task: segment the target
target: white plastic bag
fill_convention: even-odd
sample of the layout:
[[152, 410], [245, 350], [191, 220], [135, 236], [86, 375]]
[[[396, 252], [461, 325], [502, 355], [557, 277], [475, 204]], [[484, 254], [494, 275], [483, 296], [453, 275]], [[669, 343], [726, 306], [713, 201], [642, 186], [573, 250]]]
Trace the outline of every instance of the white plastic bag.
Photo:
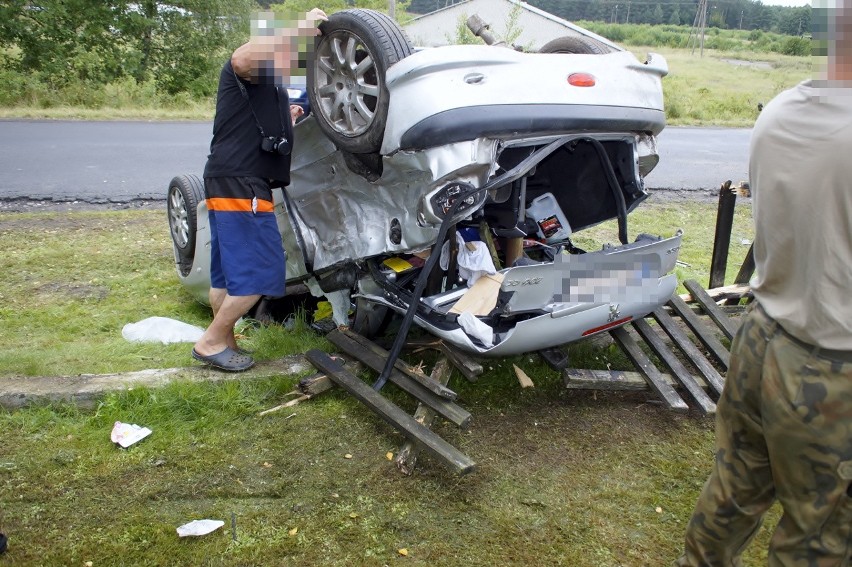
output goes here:
[[[456, 238], [458, 245], [458, 256], [457, 256], [459, 276], [466, 281], [469, 288], [484, 274], [495, 274], [496, 270], [493, 261], [485, 243], [480, 241], [465, 242], [461, 234], [456, 231]], [[442, 270], [446, 270], [449, 263], [449, 240], [442, 246], [439, 264]]]
[[122, 337], [126, 340], [133, 342], [159, 342], [166, 344], [180, 342], [196, 343], [203, 333], [205, 329], [173, 319], [162, 317], [150, 317], [136, 323], [127, 323], [122, 330]]
[[181, 526], [177, 527], [177, 533], [179, 537], [196, 536], [202, 536], [211, 533], [224, 525], [224, 521], [204, 519], [205, 520], [195, 520]]

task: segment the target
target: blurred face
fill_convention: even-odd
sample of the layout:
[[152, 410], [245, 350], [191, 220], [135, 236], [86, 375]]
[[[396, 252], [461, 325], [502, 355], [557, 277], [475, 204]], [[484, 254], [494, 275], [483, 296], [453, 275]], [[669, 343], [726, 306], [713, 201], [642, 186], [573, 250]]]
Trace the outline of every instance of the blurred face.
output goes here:
[[827, 55], [827, 75], [830, 80], [852, 80], [852, 0], [817, 0], [814, 5], [814, 24], [813, 37], [816, 42], [816, 52], [821, 55]]
[[252, 67], [264, 73], [270, 73], [277, 84], [290, 83], [290, 77], [299, 73], [299, 60], [305, 61], [314, 45], [313, 37], [320, 32], [314, 23], [306, 17], [305, 13], [292, 13], [276, 14], [272, 12], [261, 12], [252, 19], [252, 32], [251, 43], [257, 47], [252, 50]]

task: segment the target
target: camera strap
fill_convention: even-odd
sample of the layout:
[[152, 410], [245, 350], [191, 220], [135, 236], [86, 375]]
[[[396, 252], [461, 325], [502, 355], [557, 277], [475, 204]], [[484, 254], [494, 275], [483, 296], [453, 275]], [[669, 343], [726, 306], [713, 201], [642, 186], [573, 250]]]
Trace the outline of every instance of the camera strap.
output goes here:
[[[248, 105], [260, 134], [263, 138], [267, 137], [251, 103], [247, 90], [245, 86], [240, 78], [232, 67], [232, 72], [243, 97], [244, 97]], [[286, 127], [281, 112], [279, 87], [275, 85], [275, 97], [281, 129], [280, 137], [286, 140]]]

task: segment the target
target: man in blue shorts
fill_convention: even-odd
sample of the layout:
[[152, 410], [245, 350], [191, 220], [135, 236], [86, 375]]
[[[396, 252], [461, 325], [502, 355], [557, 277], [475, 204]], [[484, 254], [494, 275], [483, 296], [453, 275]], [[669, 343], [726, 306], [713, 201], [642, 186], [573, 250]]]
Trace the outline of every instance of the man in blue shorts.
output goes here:
[[234, 335], [234, 324], [263, 296], [281, 297], [285, 290], [285, 255], [273, 208], [272, 188], [286, 186], [289, 182], [290, 155], [294, 122], [304, 110], [290, 103], [282, 79], [289, 75], [298, 57], [298, 40], [319, 34], [317, 24], [327, 18], [322, 10], [314, 9], [300, 18], [293, 29], [277, 26], [272, 14], [255, 22], [251, 40], [237, 49], [225, 64], [220, 74], [211, 148], [204, 174], [211, 239], [211, 288], [208, 294], [215, 318], [191, 351], [195, 359], [225, 371], [243, 371], [253, 366], [254, 360], [238, 347]]

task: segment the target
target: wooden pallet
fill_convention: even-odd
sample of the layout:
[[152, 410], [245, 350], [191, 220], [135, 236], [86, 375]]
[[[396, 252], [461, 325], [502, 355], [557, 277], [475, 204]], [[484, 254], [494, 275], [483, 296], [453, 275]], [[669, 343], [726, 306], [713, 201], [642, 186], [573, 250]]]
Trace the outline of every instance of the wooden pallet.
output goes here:
[[[564, 368], [568, 357], [561, 357], [559, 348], [539, 353], [548, 364], [562, 371], [566, 386], [573, 389], [648, 390], [656, 394], [668, 408], [676, 412], [687, 412], [692, 406], [706, 416], [716, 412], [715, 400], [721, 393], [724, 381], [717, 367], [727, 370], [730, 355], [718, 335], [730, 338], [736, 331], [738, 322], [716, 304], [709, 293], [693, 280], [684, 283], [690, 292], [693, 305], [674, 295], [666, 306], [626, 326], [611, 330], [610, 334], [637, 368], [636, 372], [589, 370]], [[314, 395], [336, 384], [344, 389], [407, 438], [394, 459], [399, 469], [409, 475], [413, 471], [419, 454], [424, 451], [456, 473], [466, 474], [476, 469], [473, 461], [430, 429], [434, 420], [440, 417], [462, 429], [469, 427], [472, 415], [456, 403], [457, 394], [446, 385], [453, 365], [469, 380], [474, 382], [483, 371], [481, 364], [438, 339], [433, 338], [408, 342], [407, 348], [437, 350], [441, 355], [430, 375], [400, 360], [396, 362], [387, 380], [417, 401], [417, 410], [410, 415], [354, 374], [354, 368], [364, 368], [380, 373], [387, 363], [388, 350], [349, 330], [337, 329], [326, 336], [343, 354], [357, 362], [344, 365], [342, 358], [335, 358], [316, 350], [309, 351], [305, 356], [321, 372], [302, 381], [300, 387], [306, 395]], [[657, 367], [652, 355], [662, 362], [663, 370]], [[696, 304], [706, 318], [693, 311]], [[721, 300], [730, 299], [727, 291]]]
[[[649, 390], [657, 394], [667, 408], [677, 412], [687, 412], [692, 405], [705, 415], [713, 415], [716, 409], [715, 401], [722, 392], [724, 380], [716, 365], [726, 372], [730, 361], [730, 353], [719, 338], [720, 333], [731, 341], [740, 323], [717, 304], [708, 292], [693, 280], [687, 280], [684, 285], [705, 317], [699, 315], [680, 296], [674, 295], [664, 308], [657, 309], [647, 317], [610, 331], [610, 335], [636, 367], [638, 372], [576, 370], [571, 369], [564, 371], [563, 376], [567, 387], [574, 389]], [[668, 373], [657, 368], [648, 352], [659, 358]], [[730, 296], [727, 292], [721, 300], [730, 301]], [[748, 288], [743, 288], [741, 293], [746, 294]]]

